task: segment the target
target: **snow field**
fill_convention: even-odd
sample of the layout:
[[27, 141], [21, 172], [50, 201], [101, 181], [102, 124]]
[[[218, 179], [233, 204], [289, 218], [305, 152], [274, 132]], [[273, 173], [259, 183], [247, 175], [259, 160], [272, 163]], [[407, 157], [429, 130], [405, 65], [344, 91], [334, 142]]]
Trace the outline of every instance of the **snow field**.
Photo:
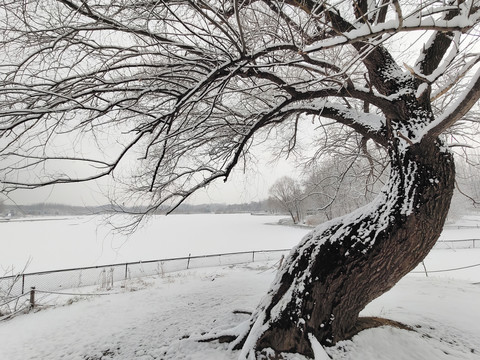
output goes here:
[[[80, 292], [102, 292], [110, 295], [82, 296], [40, 295], [39, 300], [41, 311], [19, 316], [0, 324], [0, 360], [108, 360], [160, 359], [165, 360], [232, 360], [238, 358], [238, 352], [229, 350], [228, 345], [215, 342], [205, 343], [197, 341], [204, 333], [230, 329], [242, 323], [249, 315], [233, 311], [253, 311], [267, 291], [276, 271], [274, 261], [268, 262], [187, 270], [116, 283], [110, 292], [96, 287], [75, 289]], [[343, 341], [325, 351], [335, 360], [480, 360], [480, 283], [480, 266], [457, 271], [437, 273], [432, 271], [480, 263], [480, 249], [452, 249], [432, 250], [425, 262], [430, 277], [425, 276], [421, 265], [388, 292], [367, 306], [362, 315], [383, 317], [402, 322], [412, 327], [414, 332], [388, 327], [373, 329], [362, 332], [349, 341]], [[195, 247], [206, 252], [221, 252], [221, 248], [232, 246], [235, 251], [261, 249], [277, 244], [287, 248], [288, 241], [296, 243], [307, 230], [264, 224], [278, 218], [244, 216], [239, 218], [208, 215], [204, 218], [190, 215], [195, 226], [182, 227], [175, 233], [188, 235], [185, 241], [179, 236], [172, 242], [175, 246], [162, 251], [181, 252]], [[154, 223], [138, 239], [135, 235], [117, 249], [110, 240], [100, 240], [104, 252], [97, 259], [102, 259], [104, 255], [120, 258], [142, 255], [134, 249], [144, 244], [157, 245], [159, 228], [163, 230], [162, 239], [168, 239], [165, 226], [158, 228]], [[99, 236], [93, 242], [86, 237], [89, 233], [80, 229], [78, 219], [62, 221], [60, 227], [77, 227], [67, 238], [83, 239], [80, 244], [70, 243], [74, 246], [86, 245], [91, 252], [97, 249]], [[51, 247], [40, 247], [38, 265], [49, 259], [53, 264], [60, 251], [55, 246], [58, 241], [68, 241], [64, 234], [59, 240], [50, 231]], [[470, 238], [480, 231], [470, 224], [467, 229], [448, 225], [442, 235], [443, 239]], [[30, 237], [27, 242], [5, 242], [3, 235], [0, 241], [8, 248], [18, 252], [34, 242]], [[177, 231], [184, 220], [178, 217], [172, 229]], [[305, 360], [301, 355], [289, 355], [286, 359]], [[323, 360], [325, 353], [317, 349], [317, 360]], [[33, 229], [24, 224], [23, 231], [32, 235]], [[67, 260], [80, 261], [82, 252], [74, 259], [62, 254]], [[247, 231], [248, 226], [256, 228], [257, 234]], [[287, 233], [290, 239], [281, 237], [280, 233]], [[203, 249], [199, 238], [206, 239]], [[148, 252], [151, 256], [156, 248], [150, 248]], [[2, 252], [2, 261], [8, 257]], [[88, 224], [95, 223], [90, 217]]]
[[[102, 216], [72, 217], [60, 220], [50, 219], [32, 222], [18, 221], [0, 222], [0, 248], [9, 250], [0, 252], [0, 271], [4, 268], [4, 273], [13, 268], [18, 272], [28, 263], [27, 272], [31, 272], [150, 260], [193, 256], [257, 250], [284, 249], [294, 247], [310, 229], [275, 225], [282, 216], [252, 216], [248, 214], [195, 214], [187, 215], [153, 216], [133, 234], [126, 235], [115, 232]], [[118, 216], [113, 219], [117, 224], [122, 224], [122, 218]]]
[[[168, 274], [162, 278], [152, 278], [146, 279], [142, 290], [83, 299], [70, 305], [42, 311], [32, 314], [18, 317], [8, 322], [0, 323], [0, 334], [2, 342], [10, 345], [0, 347], [0, 359], [72, 359], [101, 358], [102, 353], [111, 352], [114, 359], [186, 359], [197, 353], [202, 353], [200, 359], [230, 359], [232, 354], [225, 351], [227, 346], [214, 343], [202, 343], [189, 339], [181, 339], [186, 336], [197, 337], [217, 326], [224, 327], [246, 319], [246, 315], [233, 314], [234, 310], [251, 309], [261, 293], [265, 291], [272, 276], [272, 270], [256, 266], [253, 270], [245, 265], [239, 267], [219, 268], [185, 271], [173, 274]], [[251, 281], [247, 274], [257, 274], [260, 281]]]
[[[232, 360], [237, 358], [239, 352], [229, 350], [228, 345], [215, 342], [204, 343], [196, 341], [204, 333], [232, 328], [247, 319], [248, 315], [234, 311], [252, 311], [266, 292], [276, 272], [271, 263], [254, 264], [191, 270], [144, 279], [128, 291], [105, 296], [82, 298], [64, 305], [17, 317], [9, 321], [0, 323], [0, 360], [58, 360], [63, 359], [76, 360], [113, 359], [117, 360], [150, 359], [177, 360]], [[480, 359], [480, 310], [479, 306], [480, 286], [456, 280], [407, 276], [390, 291], [367, 306], [362, 315], [384, 317], [403, 322], [416, 330], [408, 331], [388, 327], [366, 330], [349, 341], [343, 341], [325, 351], [334, 359], [365, 360], [451, 360]], [[301, 355], [291, 355], [289, 359], [304, 360]]]
[[[128, 236], [116, 233], [105, 222], [105, 218], [98, 216], [74, 217], [31, 222], [19, 221], [0, 222], [0, 247], [6, 251], [0, 252], [0, 276], [19, 273], [27, 264], [26, 272], [32, 272], [161, 259], [245, 251], [291, 248], [296, 245], [305, 234], [309, 232], [309, 228], [283, 226], [274, 225], [283, 217], [275, 216], [253, 216], [246, 214], [196, 214], [187, 215], [155, 216], [136, 232]], [[440, 251], [432, 251], [425, 261], [428, 272], [480, 264], [480, 254], [475, 251], [464, 250], [460, 247], [471, 247], [473, 242], [449, 243], [441, 240], [475, 239], [480, 237], [480, 216], [471, 215], [445, 227], [437, 247]], [[447, 273], [430, 273], [430, 276], [445, 276], [480, 282], [480, 277], [475, 277], [476, 269], [470, 270], [466, 269]], [[414, 271], [424, 276], [424, 266], [420, 266]], [[182, 270], [183, 263], [173, 270]], [[480, 240], [474, 245], [480, 250]], [[94, 277], [98, 277], [98, 271], [95, 271]], [[79, 279], [71, 279], [78, 284]], [[194, 262], [203, 262], [200, 258]]]

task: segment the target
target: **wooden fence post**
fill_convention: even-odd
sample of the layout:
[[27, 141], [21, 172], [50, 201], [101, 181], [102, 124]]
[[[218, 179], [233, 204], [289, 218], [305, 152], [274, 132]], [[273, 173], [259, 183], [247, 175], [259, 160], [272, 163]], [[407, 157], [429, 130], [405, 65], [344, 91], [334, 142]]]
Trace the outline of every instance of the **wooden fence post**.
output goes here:
[[427, 269], [423, 260], [422, 263], [426, 277], [428, 277], [428, 274]]
[[191, 254], [190, 252], [189, 254], [187, 264], [187, 271], [189, 268]]
[[30, 309], [33, 309], [35, 306], [35, 287], [31, 287], [30, 293], [30, 297], [29, 301], [30, 305]]
[[108, 281], [108, 285], [107, 289], [113, 289], [114, 285], [114, 267], [111, 267], [110, 270], [110, 275]]

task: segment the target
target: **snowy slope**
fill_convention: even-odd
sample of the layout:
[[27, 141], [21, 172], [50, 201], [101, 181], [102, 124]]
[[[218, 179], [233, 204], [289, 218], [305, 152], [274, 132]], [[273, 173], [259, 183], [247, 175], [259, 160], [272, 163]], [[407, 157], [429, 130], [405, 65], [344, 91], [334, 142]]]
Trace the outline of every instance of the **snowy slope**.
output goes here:
[[[116, 284], [112, 291], [90, 288], [76, 289], [72, 292], [108, 294], [92, 296], [66, 296], [38, 294], [37, 299], [41, 310], [0, 323], [0, 360], [86, 360], [183, 359], [196, 360], [237, 359], [238, 353], [228, 349], [227, 344], [197, 342], [198, 337], [213, 330], [232, 328], [247, 319], [247, 315], [233, 311], [252, 311], [266, 292], [276, 271], [273, 263], [256, 263], [248, 265], [190, 270]], [[468, 266], [480, 263], [480, 249], [456, 249], [449, 246], [431, 252], [424, 262], [430, 277], [426, 277], [421, 265], [387, 293], [367, 306], [363, 315], [384, 317], [402, 322], [415, 328], [412, 332], [387, 327], [364, 331], [349, 341], [342, 342], [326, 351], [335, 360], [429, 360], [480, 359], [480, 266]], [[306, 230], [264, 224], [279, 218], [241, 216], [241, 222], [237, 216], [208, 216], [190, 217], [191, 226], [186, 227], [184, 217], [169, 218], [170, 225], [155, 222], [135, 235], [124, 244], [114, 244], [118, 239], [100, 229], [93, 241], [91, 236], [96, 220], [88, 220], [87, 225], [78, 219], [32, 224], [2, 224], [3, 234], [33, 234], [37, 225], [58, 227], [43, 244], [37, 239], [8, 239], [2, 236], [3, 247], [12, 251], [2, 253], [5, 260], [13, 253], [21, 255], [25, 244], [30, 244], [42, 260], [37, 263], [55, 261], [63, 246], [69, 251], [61, 261], [94, 262], [108, 253], [107, 257], [142, 256], [171, 251], [181, 252], [190, 251], [216, 252], [293, 246]], [[442, 240], [475, 238], [480, 231], [477, 227], [479, 220], [477, 216], [446, 226]], [[102, 256], [79, 251], [81, 244], [92, 251], [102, 249]], [[435, 271], [466, 266], [466, 269], [444, 272]], [[222, 235], [227, 228], [231, 237], [227, 239]], [[301, 355], [290, 358], [301, 360]], [[170, 239], [175, 232], [179, 237]]]
[[[9, 321], [0, 323], [0, 360], [60, 359], [83, 360], [113, 359], [117, 360], [146, 359], [235, 360], [238, 352], [229, 350], [227, 344], [203, 343], [194, 340], [202, 334], [217, 329], [226, 329], [237, 325], [246, 319], [247, 315], [234, 313], [235, 310], [252, 310], [266, 291], [273, 278], [275, 270], [272, 263], [214, 268], [168, 274], [164, 277], [149, 278], [127, 284], [127, 291], [117, 288], [109, 295], [74, 299], [73, 303], [17, 317]], [[349, 341], [342, 342], [327, 350], [332, 359], [377, 360], [429, 360], [480, 359], [480, 286], [457, 280], [408, 276], [389, 292], [373, 302], [364, 311], [364, 315], [385, 317], [403, 322], [415, 328], [415, 332], [386, 327], [364, 331]], [[300, 355], [292, 359], [304, 359]]]

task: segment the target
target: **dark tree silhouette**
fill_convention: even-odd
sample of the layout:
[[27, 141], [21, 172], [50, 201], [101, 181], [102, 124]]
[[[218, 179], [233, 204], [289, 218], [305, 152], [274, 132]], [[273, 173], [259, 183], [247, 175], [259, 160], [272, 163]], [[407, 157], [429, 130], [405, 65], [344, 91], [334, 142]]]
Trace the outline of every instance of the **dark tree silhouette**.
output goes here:
[[269, 192], [272, 198], [281, 209], [289, 214], [294, 224], [298, 224], [304, 217], [304, 211], [302, 202], [305, 200], [305, 195], [302, 190], [301, 185], [291, 177], [285, 176], [279, 179], [270, 187]]
[[[350, 128], [368, 140], [384, 147], [390, 158], [390, 177], [383, 191], [370, 205], [318, 227], [293, 250], [268, 293], [245, 327], [236, 333], [232, 345], [242, 349], [240, 357], [252, 359], [268, 348], [269, 358], [278, 358], [283, 351], [313, 356], [312, 343], [331, 344], [348, 337], [361, 325], [357, 314], [373, 299], [389, 289], [425, 257], [440, 234], [451, 200], [455, 174], [452, 157], [441, 135], [464, 117], [480, 97], [479, 53], [475, 48], [480, 12], [476, 0], [418, 2], [394, 0], [283, 1], [261, 0], [167, 0], [163, 1], [111, 0], [2, 0], [1, 26], [0, 149], [3, 191], [96, 179], [111, 175], [128, 189], [126, 200], [138, 193], [138, 201], [150, 203], [146, 213], [167, 205], [173, 209], [195, 191], [218, 179], [227, 179], [234, 168], [248, 162], [250, 147], [270, 134], [281, 134], [286, 152], [295, 148], [298, 123], [313, 120], [326, 128], [333, 122]], [[403, 58], [398, 49], [403, 40], [412, 42], [410, 52], [418, 51], [417, 59]]]

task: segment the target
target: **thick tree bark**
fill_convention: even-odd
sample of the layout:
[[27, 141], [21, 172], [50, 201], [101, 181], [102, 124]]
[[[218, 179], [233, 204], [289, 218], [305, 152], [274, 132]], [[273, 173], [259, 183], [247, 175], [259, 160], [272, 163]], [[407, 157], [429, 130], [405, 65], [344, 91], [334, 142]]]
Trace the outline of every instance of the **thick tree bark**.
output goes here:
[[252, 317], [248, 330], [237, 339], [237, 347], [243, 346], [242, 356], [250, 358], [263, 358], [258, 352], [267, 349], [276, 349], [266, 357], [274, 360], [282, 352], [293, 352], [313, 357], [311, 342], [313, 336], [323, 345], [327, 346], [351, 336], [354, 331], [360, 312], [368, 303], [388, 290], [421, 262], [435, 244], [441, 232], [449, 208], [454, 186], [454, 163], [451, 154], [442, 147], [438, 140], [424, 139], [421, 143], [408, 146], [401, 150], [395, 145], [391, 151], [391, 174], [386, 188], [373, 203], [347, 216], [330, 221], [307, 235], [291, 254], [289, 259], [277, 277], [270, 291]]

